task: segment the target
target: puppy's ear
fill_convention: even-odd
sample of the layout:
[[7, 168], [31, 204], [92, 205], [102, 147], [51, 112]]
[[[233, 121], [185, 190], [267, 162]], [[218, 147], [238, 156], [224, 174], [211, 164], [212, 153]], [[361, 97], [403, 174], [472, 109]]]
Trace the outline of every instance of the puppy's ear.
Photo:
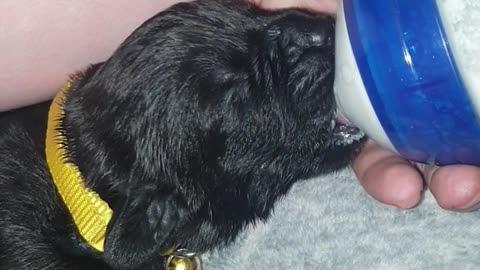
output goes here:
[[174, 196], [167, 194], [159, 194], [152, 191], [143, 191], [130, 194], [122, 209], [114, 214], [110, 223], [105, 243], [105, 251], [104, 255], [107, 263], [115, 269], [136, 269], [140, 267], [145, 263], [160, 256], [168, 247], [164, 246], [166, 240], [173, 232], [184, 212], [178, 201]]

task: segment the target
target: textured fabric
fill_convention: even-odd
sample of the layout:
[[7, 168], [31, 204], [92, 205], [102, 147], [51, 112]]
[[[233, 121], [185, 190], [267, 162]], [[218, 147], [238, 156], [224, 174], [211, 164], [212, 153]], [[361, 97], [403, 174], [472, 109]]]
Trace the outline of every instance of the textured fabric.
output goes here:
[[437, 205], [429, 192], [425, 192], [425, 198], [419, 206], [410, 210], [401, 210], [379, 203], [368, 197], [349, 169], [338, 173], [321, 177], [296, 184], [290, 193], [276, 205], [274, 214], [269, 221], [250, 228], [232, 245], [203, 256], [205, 270], [241, 269], [269, 270], [286, 269], [325, 269], [366, 270], [376, 269], [387, 270], [420, 269], [425, 270], [458, 269], [467, 270], [480, 269], [480, 211], [469, 213], [456, 213], [443, 210]]

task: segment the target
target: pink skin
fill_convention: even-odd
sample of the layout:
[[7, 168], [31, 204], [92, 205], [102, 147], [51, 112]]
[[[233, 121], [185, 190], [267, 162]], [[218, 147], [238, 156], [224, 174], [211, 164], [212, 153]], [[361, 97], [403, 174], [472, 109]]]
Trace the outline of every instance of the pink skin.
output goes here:
[[[129, 33], [145, 20], [178, 0], [141, 0], [134, 3], [127, 0], [105, 1], [90, 0], [65, 2], [58, 0], [41, 1], [17, 0], [2, 0], [0, 4], [0, 82], [0, 111], [31, 104], [51, 98], [65, 80], [68, 75], [82, 69], [89, 64], [105, 60]], [[424, 183], [426, 183], [440, 206], [444, 209], [462, 211], [470, 211], [480, 208], [480, 168], [471, 166], [457, 165], [439, 167], [414, 164], [405, 160], [373, 143], [369, 142], [353, 164], [353, 168], [361, 184], [370, 195], [381, 202], [403, 208], [410, 208], [416, 206], [420, 199]], [[258, 4], [268, 8], [276, 8], [297, 6], [323, 12], [334, 13], [336, 9], [336, 0], [255, 0]]]
[[34, 103], [51, 98], [54, 93], [65, 81], [69, 74], [81, 70], [90, 64], [105, 60], [120, 43], [124, 39], [138, 26], [145, 20], [178, 0], [142, 0], [133, 2], [128, 0], [103, 1], [91, 0], [73, 1], [51, 0], [41, 1], [19, 0], [0, 0], [0, 7], [0, 87], [0, 111]]

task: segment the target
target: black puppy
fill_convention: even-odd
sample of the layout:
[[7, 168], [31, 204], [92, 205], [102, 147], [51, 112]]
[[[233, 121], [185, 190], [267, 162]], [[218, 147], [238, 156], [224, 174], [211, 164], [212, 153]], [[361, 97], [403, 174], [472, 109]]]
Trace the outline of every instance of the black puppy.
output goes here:
[[170, 248], [184, 248], [200, 252], [228, 243], [248, 224], [267, 219], [275, 202], [284, 195], [297, 180], [331, 172], [348, 164], [362, 142], [347, 142], [334, 124], [336, 108], [332, 91], [334, 64], [334, 22], [332, 18], [298, 10], [264, 11], [251, 4], [239, 1], [209, 0], [176, 5], [152, 18], [135, 31], [105, 63], [93, 66], [81, 74], [74, 76], [71, 89], [67, 91], [59, 130], [65, 137], [66, 160], [78, 167], [86, 186], [95, 191], [114, 211], [108, 226], [103, 253], [95, 251], [81, 237], [55, 187], [45, 160], [45, 132], [50, 102], [2, 114], [0, 121], [0, 269], [163, 269], [164, 258], [159, 255]]

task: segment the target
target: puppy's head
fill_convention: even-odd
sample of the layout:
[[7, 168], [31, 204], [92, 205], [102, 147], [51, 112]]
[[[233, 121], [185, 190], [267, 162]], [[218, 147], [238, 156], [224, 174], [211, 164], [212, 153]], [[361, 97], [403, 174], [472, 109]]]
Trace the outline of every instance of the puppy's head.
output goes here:
[[120, 269], [134, 269], [161, 261], [160, 254], [169, 249], [178, 247], [201, 251], [229, 241], [247, 224], [268, 217], [274, 201], [287, 192], [294, 180], [332, 171], [347, 164], [358, 144], [347, 144], [336, 136], [333, 121], [336, 109], [332, 92], [334, 63], [333, 42], [334, 27], [332, 18], [295, 10], [268, 12], [241, 1], [200, 1], [177, 5], [147, 21], [127, 39], [109, 60], [88, 70], [76, 80], [66, 98], [63, 126], [69, 158], [77, 164], [89, 187], [97, 191], [110, 205], [114, 212], [106, 240], [105, 257], [108, 263]]

